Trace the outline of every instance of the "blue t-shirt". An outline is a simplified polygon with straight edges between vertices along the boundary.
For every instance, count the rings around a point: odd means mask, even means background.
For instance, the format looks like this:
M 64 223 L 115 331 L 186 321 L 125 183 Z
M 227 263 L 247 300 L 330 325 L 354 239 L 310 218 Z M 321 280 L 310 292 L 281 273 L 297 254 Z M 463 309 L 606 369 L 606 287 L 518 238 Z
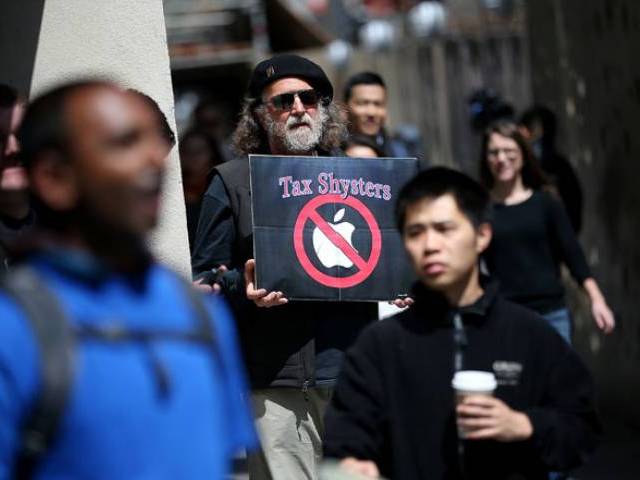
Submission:
M 219 297 L 208 296 L 206 300 L 213 322 L 220 356 L 214 357 L 206 344 L 168 338 L 146 342 L 110 342 L 94 339 L 79 340 L 76 344 L 73 383 L 55 442 L 36 470 L 36 479 L 223 479 L 229 471 L 233 455 L 241 448 L 256 446 L 256 437 L 247 401 L 247 390 L 233 323 L 229 312 Z M 194 332 L 197 328 L 197 318 L 175 274 L 154 263 L 145 273 L 134 278 L 105 270 L 91 257 L 68 252 L 63 255 L 40 255 L 29 262 L 59 300 L 69 319 L 75 325 L 119 325 L 129 330 Z M 22 423 L 40 388 L 40 353 L 24 314 L 8 296 L 0 292 L 0 479 L 11 478 Z M 162 389 L 158 377 L 158 364 L 166 374 L 168 388 Z

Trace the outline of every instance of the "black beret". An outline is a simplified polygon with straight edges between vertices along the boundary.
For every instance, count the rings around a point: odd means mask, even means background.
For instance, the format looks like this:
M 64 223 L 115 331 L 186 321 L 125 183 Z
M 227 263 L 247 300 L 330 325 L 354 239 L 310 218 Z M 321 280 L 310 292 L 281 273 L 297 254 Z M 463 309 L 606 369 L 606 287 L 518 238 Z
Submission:
M 264 89 L 267 85 L 280 79 L 290 77 L 304 78 L 322 97 L 332 100 L 333 96 L 333 88 L 329 80 L 323 70 L 315 63 L 301 56 L 290 54 L 281 54 L 272 57 L 257 64 L 254 70 L 249 83 L 248 90 L 250 96 L 256 98 L 261 96 Z

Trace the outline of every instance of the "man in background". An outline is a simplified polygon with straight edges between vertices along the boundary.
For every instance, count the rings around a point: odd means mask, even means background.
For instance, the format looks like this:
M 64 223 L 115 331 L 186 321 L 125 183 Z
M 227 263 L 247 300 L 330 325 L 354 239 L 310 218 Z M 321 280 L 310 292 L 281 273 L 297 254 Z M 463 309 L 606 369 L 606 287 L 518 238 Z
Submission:
M 386 86 L 381 76 L 373 72 L 363 71 L 352 76 L 347 80 L 344 92 L 344 100 L 347 110 L 350 135 L 363 135 L 371 138 L 386 157 L 413 157 L 418 156 L 418 142 L 417 133 L 407 126 L 403 127 L 402 131 L 409 131 L 408 138 L 394 138 L 389 135 L 385 128 L 387 116 L 387 105 L 388 99 Z
M 543 170 L 550 178 L 556 188 L 563 203 L 575 232 L 579 234 L 582 224 L 583 195 L 579 180 L 569 160 L 557 150 L 556 142 L 557 134 L 557 120 L 554 112 L 545 106 L 537 105 L 525 111 L 520 118 L 521 131 L 530 141 L 533 151 Z
M 20 147 L 16 134 L 21 122 L 24 110 L 24 103 L 15 89 L 6 85 L 0 84 L 0 270 L 7 268 L 9 261 L 9 250 L 32 225 L 34 220 L 34 216 L 29 204 L 28 184 L 26 174 L 19 157 Z

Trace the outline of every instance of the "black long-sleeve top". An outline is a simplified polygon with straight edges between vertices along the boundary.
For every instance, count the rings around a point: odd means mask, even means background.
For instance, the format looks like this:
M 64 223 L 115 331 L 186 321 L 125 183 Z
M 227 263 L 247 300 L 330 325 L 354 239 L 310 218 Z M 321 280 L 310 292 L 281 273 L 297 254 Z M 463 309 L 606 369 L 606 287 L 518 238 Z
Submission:
M 507 443 L 492 441 L 464 441 L 464 454 L 460 457 L 455 420 L 454 394 L 451 385 L 454 369 L 454 328 L 451 321 L 455 312 L 443 298 L 421 287 L 414 291 L 415 305 L 399 315 L 368 326 L 348 353 L 325 419 L 324 451 L 327 457 L 337 458 L 354 457 L 375 462 L 386 478 L 401 480 L 467 480 L 548 479 L 547 470 L 566 470 L 584 462 L 596 445 L 601 429 L 595 410 L 594 387 L 588 371 L 577 355 L 546 322 L 533 312 L 499 297 L 494 284 L 486 288 L 484 296 L 474 304 L 460 310 L 467 341 L 462 369 L 494 372 L 499 383 L 495 395 L 512 408 L 528 415 L 533 427 L 533 435 L 529 440 Z
M 491 243 L 484 256 L 488 269 L 492 276 L 499 280 L 501 291 L 505 297 L 515 302 L 526 306 L 542 314 L 565 307 L 564 290 L 561 282 L 560 267 L 563 263 L 567 266 L 574 279 L 581 285 L 591 274 L 582 249 L 577 240 L 573 229 L 563 206 L 548 193 L 535 190 L 531 197 L 523 202 L 514 205 L 494 204 L 493 235 Z

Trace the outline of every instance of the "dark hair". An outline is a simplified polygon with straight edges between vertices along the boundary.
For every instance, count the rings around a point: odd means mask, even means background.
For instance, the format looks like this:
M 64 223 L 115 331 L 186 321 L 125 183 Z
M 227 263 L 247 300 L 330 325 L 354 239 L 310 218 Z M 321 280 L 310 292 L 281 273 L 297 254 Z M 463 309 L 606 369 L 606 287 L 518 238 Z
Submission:
M 483 186 L 490 190 L 494 184 L 494 178 L 489 168 L 487 159 L 488 155 L 488 145 L 492 134 L 497 134 L 511 139 L 515 141 L 519 148 L 523 159 L 523 166 L 521 172 L 523 183 L 526 187 L 536 190 L 542 189 L 549 184 L 548 180 L 542 171 L 533 153 L 529 144 L 525 138 L 520 132 L 516 124 L 510 121 L 501 120 L 490 125 L 483 134 L 480 158 L 480 179 Z
M 355 86 L 360 85 L 378 85 L 386 89 L 386 86 L 381 76 L 376 73 L 368 71 L 364 71 L 353 75 L 347 81 L 344 90 L 344 102 L 347 103 L 350 99 L 352 94 L 352 90 Z
M 69 98 L 81 90 L 96 88 L 119 88 L 112 83 L 102 80 L 82 80 L 61 85 L 37 97 L 28 105 L 22 122 L 18 132 L 18 137 L 21 147 L 21 159 L 27 171 L 33 169 L 39 156 L 46 151 L 54 151 L 61 154 L 61 158 L 66 159 L 71 139 L 68 126 L 66 109 Z M 73 215 L 69 212 L 54 211 L 41 199 L 37 192 L 31 190 L 31 197 L 32 205 L 38 216 L 38 226 L 44 230 L 63 231 L 69 228 L 74 222 Z
M 556 116 L 552 110 L 545 106 L 541 105 L 535 105 L 525 111 L 520 118 L 520 124 L 531 130 L 533 126 L 537 123 L 541 125 L 543 132 L 543 138 L 549 142 L 553 142 L 555 140 L 557 129 L 557 123 Z
M 191 139 L 198 138 L 203 138 L 210 151 L 211 168 L 223 162 L 224 158 L 222 154 L 217 140 L 208 132 L 199 127 L 193 127 L 188 130 L 181 136 L 180 143 L 180 149 L 183 150 Z
M 396 202 L 395 217 L 398 230 L 403 231 L 407 209 L 412 205 L 426 198 L 437 198 L 450 193 L 454 198 L 459 209 L 469 220 L 476 227 L 491 220 L 491 204 L 489 195 L 485 188 L 470 177 L 458 171 L 444 167 L 433 167 L 419 173 L 402 188 Z
M 69 142 L 65 112 L 65 104 L 71 95 L 82 89 L 102 87 L 107 88 L 113 88 L 114 84 L 101 80 L 83 80 L 59 86 L 39 96 L 29 104 L 18 132 L 18 136 L 21 147 L 21 158 L 25 166 L 29 169 L 37 155 L 46 150 L 55 150 L 63 153 L 67 151 Z
M 162 135 L 166 142 L 172 147 L 176 145 L 176 137 L 174 132 L 170 126 L 166 116 L 156 101 L 151 97 L 143 92 L 130 88 L 128 91 L 140 97 L 155 113 L 160 125 Z
M 241 109 L 237 125 L 232 135 L 232 149 L 234 153 L 238 155 L 259 154 L 270 154 L 270 149 L 266 131 L 260 124 L 258 120 L 256 110 L 260 104 L 260 99 L 249 97 L 245 97 Z
M 0 84 L 0 108 L 10 108 L 17 104 L 19 100 L 19 95 L 16 89 L 8 85 L 4 84 Z
M 513 107 L 501 98 L 497 93 L 490 89 L 480 89 L 473 92 L 467 100 L 469 112 L 469 118 L 471 126 L 475 132 L 482 132 L 490 125 L 495 122 L 500 120 L 507 121 L 513 121 L 515 112 Z
M 378 145 L 373 137 L 367 135 L 359 134 L 350 134 L 346 141 L 344 150 L 345 150 L 353 146 L 363 146 L 371 148 L 377 155 L 379 157 L 385 157 L 386 155 L 383 149 Z

